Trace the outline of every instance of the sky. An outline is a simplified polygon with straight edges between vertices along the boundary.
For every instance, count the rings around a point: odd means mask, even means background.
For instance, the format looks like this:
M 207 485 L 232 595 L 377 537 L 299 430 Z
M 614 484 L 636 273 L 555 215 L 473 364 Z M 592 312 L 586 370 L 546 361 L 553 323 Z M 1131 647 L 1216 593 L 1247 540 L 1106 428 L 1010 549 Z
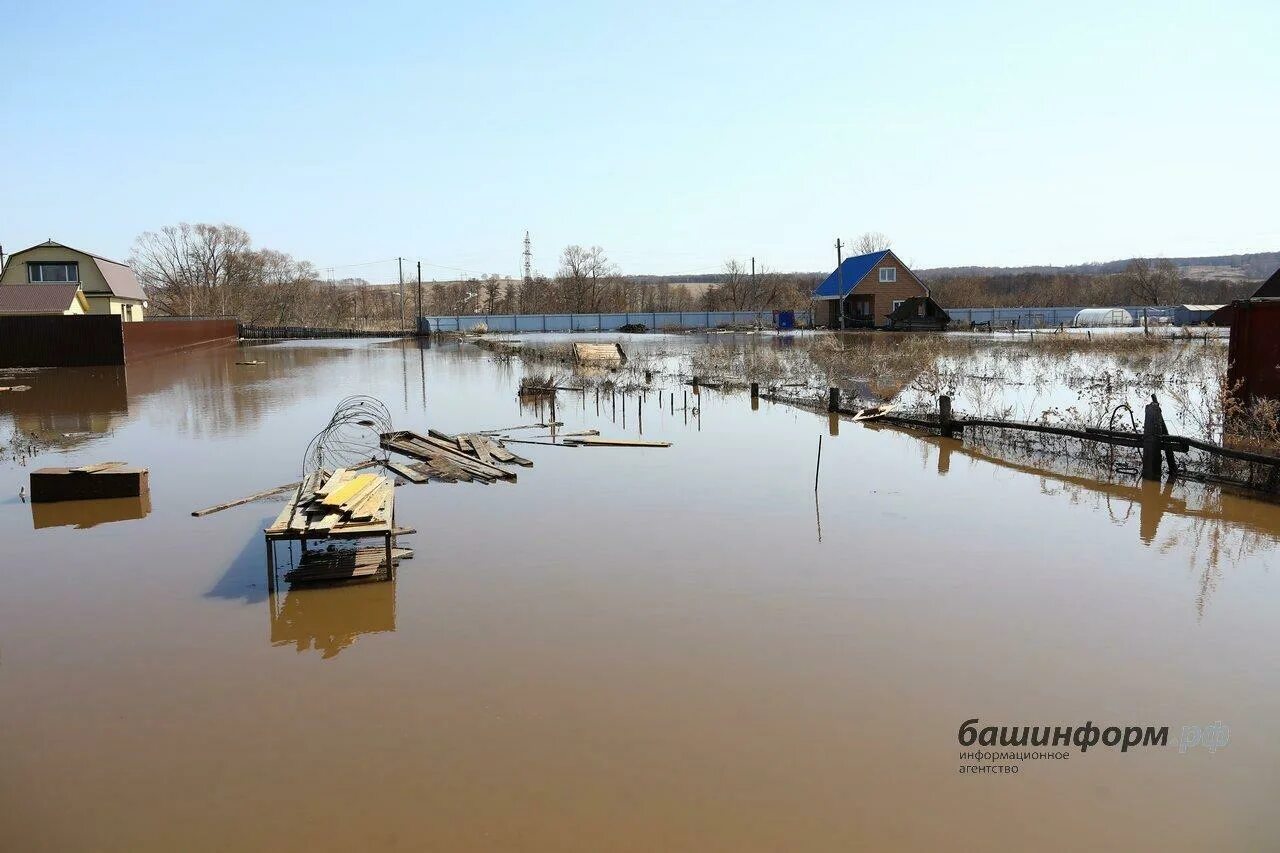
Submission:
M 1123 258 L 1280 250 L 1280 65 L 1272 54 L 1280 28 L 1280 3 L 1012 3 L 696 2 L 248 3 L 0 2 L 5 49 L 0 60 L 0 242 L 8 253 L 47 239 L 125 260 L 140 233 L 185 221 L 237 224 L 260 246 L 288 252 L 336 275 L 392 280 L 397 256 L 425 263 L 424 278 L 454 278 L 458 272 L 517 274 L 525 230 L 530 231 L 536 271 L 552 274 L 565 244 L 600 245 L 623 272 L 673 275 L 716 272 L 727 258 L 750 258 L 773 270 L 832 269 L 836 241 L 879 230 L 911 266 L 1065 264 Z

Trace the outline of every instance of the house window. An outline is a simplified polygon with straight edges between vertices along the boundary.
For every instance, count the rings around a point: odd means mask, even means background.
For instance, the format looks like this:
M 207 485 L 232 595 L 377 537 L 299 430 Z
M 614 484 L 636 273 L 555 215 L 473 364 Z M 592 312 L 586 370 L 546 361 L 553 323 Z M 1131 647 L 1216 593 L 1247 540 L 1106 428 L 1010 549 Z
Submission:
M 892 311 L 895 312 L 903 305 L 906 300 L 893 300 L 892 305 Z
M 883 283 L 889 283 L 896 282 L 896 268 L 892 267 L 883 267 L 879 269 L 879 281 Z
M 28 282 L 33 283 L 56 282 L 78 282 L 78 263 L 74 262 L 39 263 L 28 262 Z

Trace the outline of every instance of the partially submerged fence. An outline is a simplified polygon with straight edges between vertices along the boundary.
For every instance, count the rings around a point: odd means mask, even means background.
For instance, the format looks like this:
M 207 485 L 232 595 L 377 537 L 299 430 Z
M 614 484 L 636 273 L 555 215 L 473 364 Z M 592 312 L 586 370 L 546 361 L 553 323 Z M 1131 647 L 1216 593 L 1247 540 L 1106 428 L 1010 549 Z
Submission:
M 230 319 L 188 320 L 151 319 L 141 322 L 123 322 L 118 315 L 0 316 L 0 367 L 57 367 L 122 365 L 145 357 L 206 344 L 235 340 L 238 332 L 237 323 Z
M 599 332 L 616 331 L 626 326 L 642 326 L 649 330 L 736 327 L 773 328 L 777 326 L 777 311 L 690 311 L 686 312 L 644 312 L 565 314 L 487 314 L 424 316 L 418 318 L 419 330 L 422 335 L 437 332 L 468 332 L 481 325 L 489 332 Z M 796 311 L 794 315 L 797 326 L 812 324 L 812 311 Z
M 92 315 L 70 316 L 51 315 L 47 316 L 0 316 L 0 368 L 31 367 L 68 367 L 124 364 L 124 350 L 120 317 L 111 315 Z
M 173 319 L 166 318 L 121 324 L 125 359 L 128 362 L 147 357 L 208 344 L 233 341 L 238 337 L 238 322 L 234 319 L 195 319 L 191 318 Z
M 413 336 L 414 332 L 407 330 L 377 330 L 299 327 L 266 327 L 247 325 L 240 327 L 240 338 L 248 340 L 314 339 L 373 337 L 383 338 Z
M 1160 481 L 1164 466 L 1171 480 L 1187 472 L 1176 460 L 1175 453 L 1186 453 L 1193 449 L 1221 458 L 1267 467 L 1261 481 L 1242 484 L 1270 492 L 1280 487 L 1280 456 L 1271 455 L 1227 447 L 1194 438 L 1169 434 L 1156 396 L 1145 406 L 1142 432 L 1090 427 L 1069 427 L 1040 423 L 953 416 L 950 397 L 943 394 L 940 398 L 936 416 L 883 413 L 872 416 L 878 421 L 937 432 L 941 437 L 954 438 L 966 429 L 988 428 L 1039 433 L 1141 450 L 1141 475 L 1143 479 Z M 866 418 L 865 414 L 840 407 L 840 389 L 830 388 L 827 411 Z M 752 395 L 759 395 L 758 387 L 753 384 Z

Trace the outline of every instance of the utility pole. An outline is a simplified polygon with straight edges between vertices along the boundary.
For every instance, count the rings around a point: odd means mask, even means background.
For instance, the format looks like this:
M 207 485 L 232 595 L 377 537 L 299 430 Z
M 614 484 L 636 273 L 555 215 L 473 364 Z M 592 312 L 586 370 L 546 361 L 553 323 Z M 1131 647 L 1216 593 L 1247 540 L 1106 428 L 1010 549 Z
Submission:
M 404 286 L 403 267 L 403 258 L 398 256 L 399 280 L 399 284 L 400 330 L 403 331 L 404 327 L 404 297 L 403 290 Z
M 751 291 L 753 298 L 756 292 L 755 287 L 755 259 L 753 256 L 751 259 L 751 277 L 750 281 L 751 285 Z
M 835 245 L 837 256 L 837 267 L 836 272 L 837 276 L 839 319 L 838 326 L 839 330 L 843 331 L 845 327 L 845 322 L 844 303 L 845 297 L 843 288 L 841 264 L 842 266 L 842 245 L 841 241 L 838 237 Z
M 417 331 L 420 323 L 419 319 L 422 315 L 422 296 L 421 261 L 417 261 L 417 282 L 416 303 L 415 326 L 415 331 Z

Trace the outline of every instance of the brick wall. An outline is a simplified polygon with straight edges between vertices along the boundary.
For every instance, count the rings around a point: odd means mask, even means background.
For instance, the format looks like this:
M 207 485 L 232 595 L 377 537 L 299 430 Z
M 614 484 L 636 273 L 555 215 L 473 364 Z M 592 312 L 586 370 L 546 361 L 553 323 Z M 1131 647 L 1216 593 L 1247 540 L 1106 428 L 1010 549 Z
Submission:
M 856 286 L 852 293 L 861 296 L 872 296 L 874 321 L 876 326 L 888 325 L 887 315 L 893 310 L 893 302 L 927 294 L 927 289 L 915 279 L 909 270 L 890 253 Z M 879 272 L 881 268 L 897 268 L 897 281 L 890 283 L 879 282 Z

